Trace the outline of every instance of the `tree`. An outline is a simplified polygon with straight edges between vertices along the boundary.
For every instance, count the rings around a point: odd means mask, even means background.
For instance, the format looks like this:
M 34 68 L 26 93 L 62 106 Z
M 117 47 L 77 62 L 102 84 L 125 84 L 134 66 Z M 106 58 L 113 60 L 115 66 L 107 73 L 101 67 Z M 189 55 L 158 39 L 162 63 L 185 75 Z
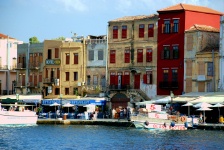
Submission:
M 64 41 L 65 39 L 66 38 L 62 36 L 54 39 L 52 40 L 57 40 Z
M 29 42 L 30 44 L 35 43 L 40 43 L 37 37 L 35 36 L 30 38 L 29 37 Z

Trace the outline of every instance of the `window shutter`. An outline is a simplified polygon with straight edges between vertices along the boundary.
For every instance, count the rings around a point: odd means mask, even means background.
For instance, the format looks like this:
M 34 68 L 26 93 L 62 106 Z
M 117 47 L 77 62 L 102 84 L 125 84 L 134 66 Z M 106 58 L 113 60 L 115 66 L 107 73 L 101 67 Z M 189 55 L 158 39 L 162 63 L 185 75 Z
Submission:
M 152 84 L 153 78 L 152 73 L 148 76 L 150 76 L 150 83 L 148 84 Z
M 118 75 L 116 75 L 115 78 L 115 85 L 118 85 Z
M 164 33 L 165 27 L 164 23 L 163 25 L 162 23 L 162 33 Z
M 143 77 L 143 83 L 147 84 L 147 74 L 144 74 Z

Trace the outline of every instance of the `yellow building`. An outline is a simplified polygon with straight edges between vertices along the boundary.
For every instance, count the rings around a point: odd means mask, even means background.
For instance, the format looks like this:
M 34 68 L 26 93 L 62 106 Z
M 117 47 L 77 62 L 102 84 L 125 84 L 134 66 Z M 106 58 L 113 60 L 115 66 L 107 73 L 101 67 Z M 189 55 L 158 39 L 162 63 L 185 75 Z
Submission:
M 84 84 L 86 75 L 85 66 L 85 59 L 84 46 L 83 42 L 71 42 L 51 40 L 45 40 L 44 43 L 44 56 L 43 54 L 45 64 L 44 67 L 44 73 L 43 77 L 44 81 L 44 89 L 43 87 L 44 94 L 44 98 L 58 98 L 62 94 L 64 99 L 65 98 L 74 97 L 81 95 L 81 87 L 83 82 Z
M 119 18 L 108 22 L 108 62 L 108 83 L 111 97 L 117 94 L 121 94 L 120 97 L 124 97 L 123 98 L 125 102 L 117 101 L 112 98 L 112 103 L 114 103 L 112 107 L 116 107 L 118 105 L 126 105 L 129 100 L 126 91 L 128 90 L 135 89 L 142 95 L 144 95 L 144 100 L 156 96 L 156 84 L 157 54 L 157 27 L 158 15 L 154 14 L 153 15 L 131 16 Z M 115 97 L 119 98 L 119 96 Z
M 184 53 L 185 59 L 184 61 L 185 65 L 185 75 L 184 79 L 185 79 L 184 89 L 185 93 L 194 92 L 216 92 L 217 90 L 219 79 L 219 29 L 214 28 L 214 27 L 202 25 L 195 25 L 185 32 L 185 55 Z

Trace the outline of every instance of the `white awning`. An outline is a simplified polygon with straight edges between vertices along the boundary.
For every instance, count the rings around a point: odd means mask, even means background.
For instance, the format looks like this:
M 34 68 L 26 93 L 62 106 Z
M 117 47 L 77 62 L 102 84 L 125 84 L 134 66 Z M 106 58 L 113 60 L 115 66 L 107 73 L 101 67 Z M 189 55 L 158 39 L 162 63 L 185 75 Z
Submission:
M 204 97 L 200 97 L 197 99 L 190 102 L 193 104 L 194 104 L 202 102 L 211 103 L 209 104 L 223 103 L 224 101 L 224 97 L 222 96 L 202 96 Z
M 19 95 L 18 100 L 21 100 L 25 102 L 26 103 L 40 103 L 41 99 L 42 99 L 42 95 Z M 0 96 L 0 99 L 9 99 L 7 98 L 13 99 L 17 99 L 16 95 L 3 95 L 5 96 Z

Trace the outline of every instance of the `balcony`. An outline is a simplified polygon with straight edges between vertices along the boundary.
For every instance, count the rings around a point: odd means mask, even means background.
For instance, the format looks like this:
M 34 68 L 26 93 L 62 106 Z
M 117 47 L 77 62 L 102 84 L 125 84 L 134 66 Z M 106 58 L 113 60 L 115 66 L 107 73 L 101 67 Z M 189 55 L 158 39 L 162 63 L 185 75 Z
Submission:
M 55 78 L 44 78 L 44 79 L 43 83 L 46 84 L 54 84 L 55 80 Z
M 159 88 L 164 89 L 178 89 L 178 81 L 170 81 L 172 82 L 165 81 L 161 81 L 163 82 L 159 82 Z
M 121 91 L 124 90 L 122 91 L 129 90 L 130 89 L 130 85 L 109 85 L 109 89 L 112 91 Z
M 22 88 L 20 87 L 25 87 L 25 85 L 26 87 L 25 82 L 17 82 L 15 85 L 15 87 L 20 88 L 18 87 Z
M 26 69 L 26 64 L 20 63 L 18 63 L 16 68 L 14 69 L 18 70 L 22 70 Z
M 37 62 L 31 62 L 33 63 L 29 63 L 29 69 L 37 70 L 40 69 L 41 65 L 41 63 Z

